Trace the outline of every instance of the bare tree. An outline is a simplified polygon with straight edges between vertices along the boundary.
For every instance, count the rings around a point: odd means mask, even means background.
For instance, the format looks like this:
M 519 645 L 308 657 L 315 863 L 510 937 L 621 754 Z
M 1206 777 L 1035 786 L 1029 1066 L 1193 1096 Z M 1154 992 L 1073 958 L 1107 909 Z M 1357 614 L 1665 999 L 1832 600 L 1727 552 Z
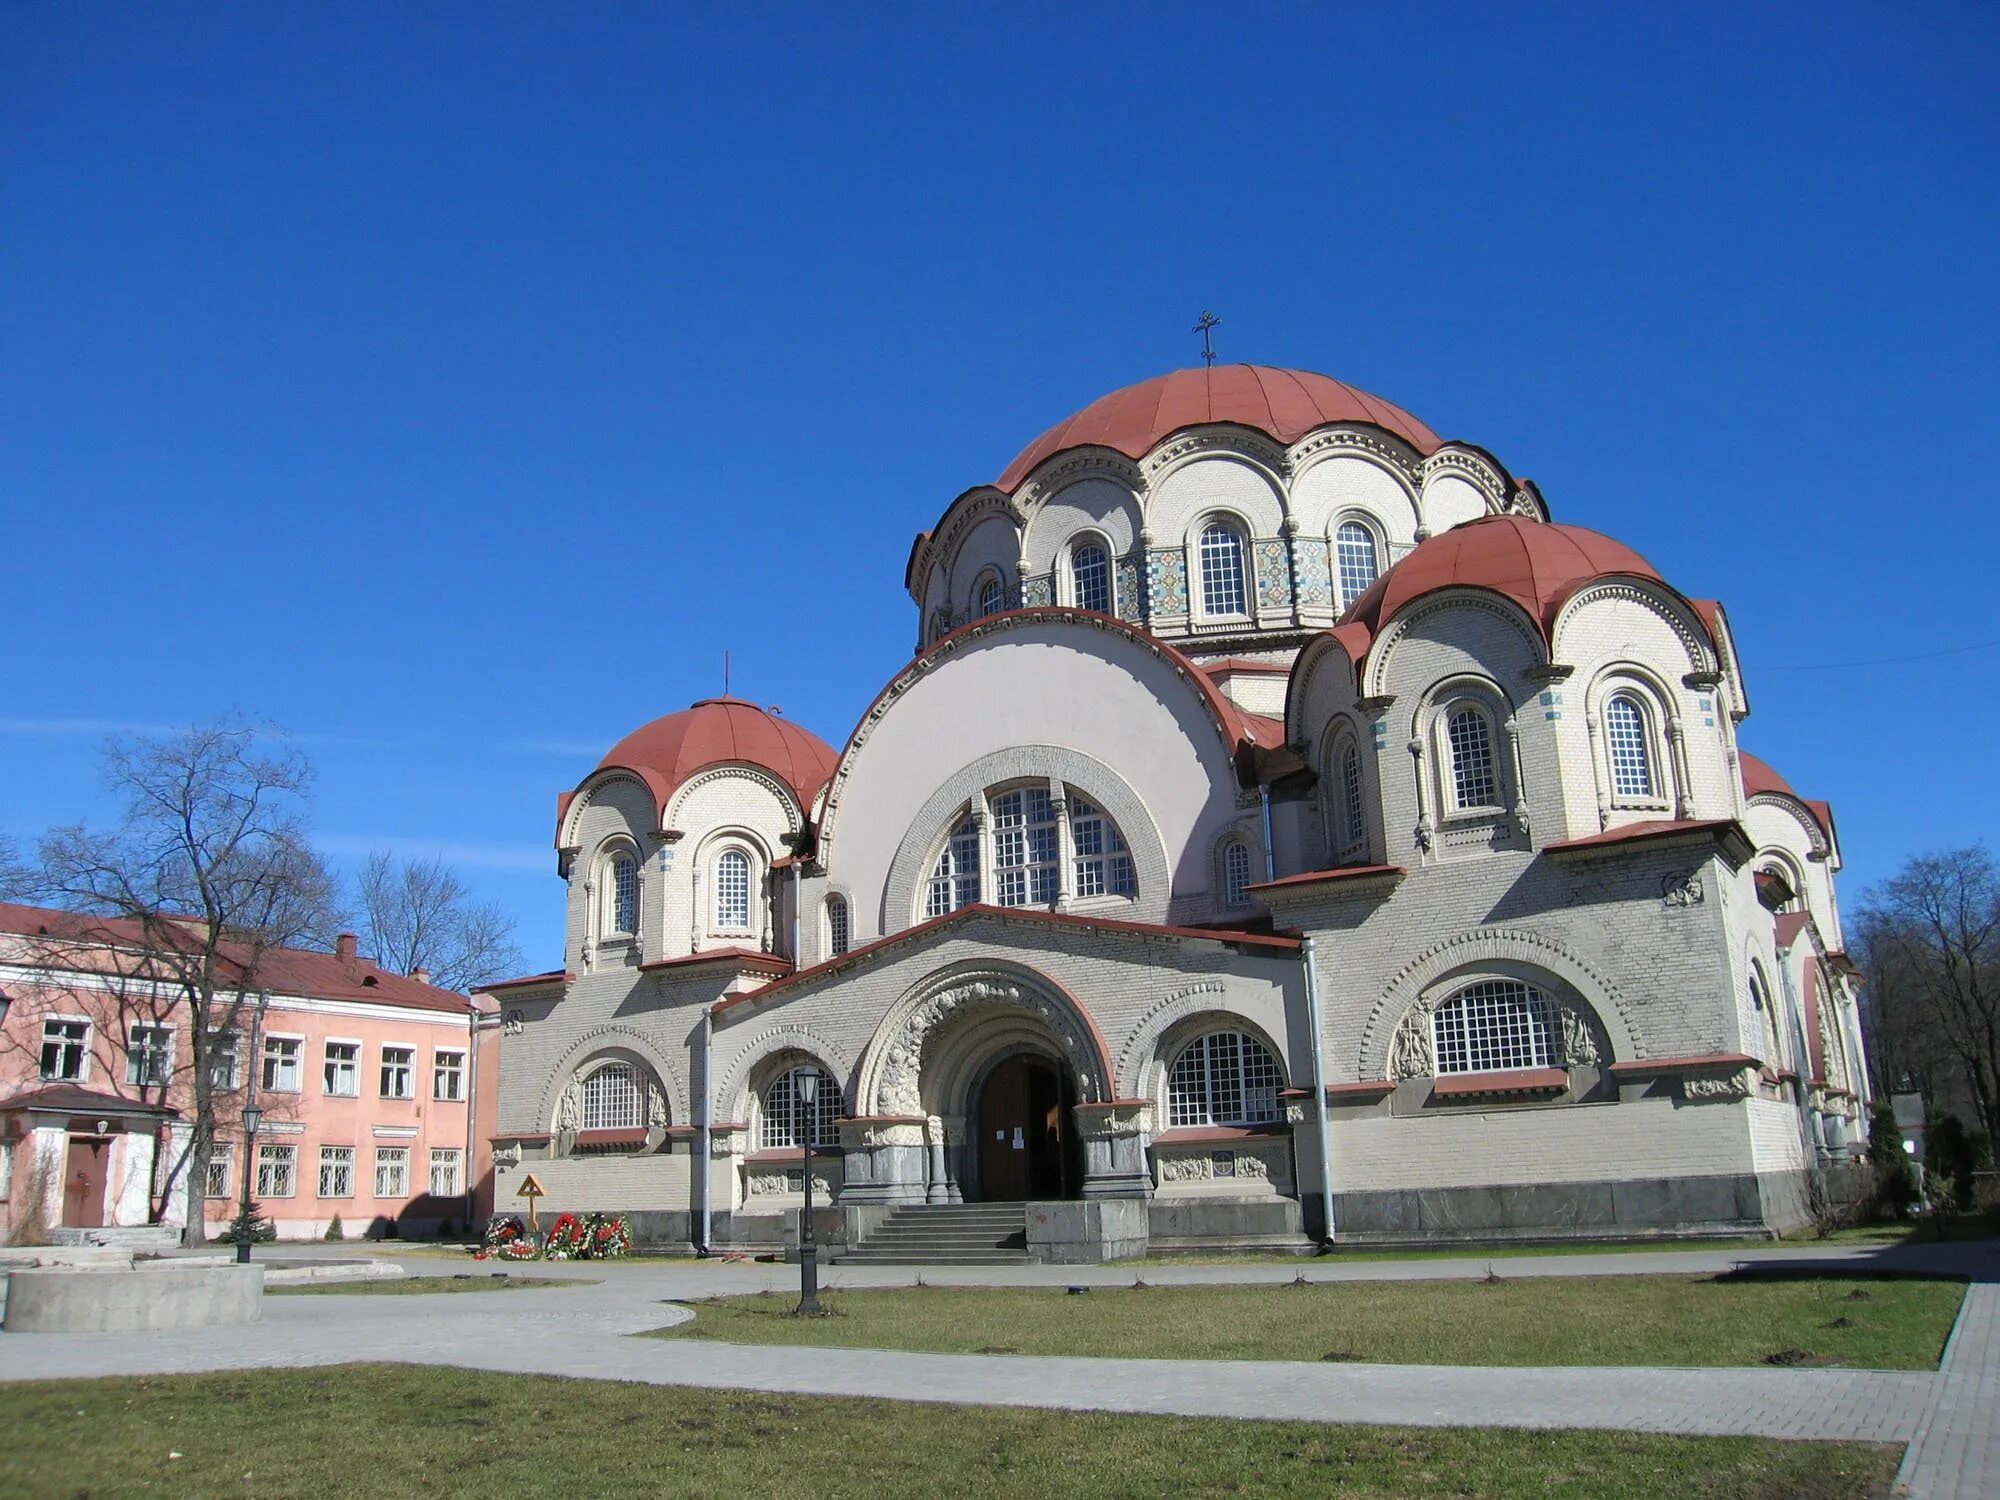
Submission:
M 8 835 L 0 834 L 0 901 L 25 901 L 34 899 L 38 883 L 33 872 L 21 859 L 16 841 Z
M 518 970 L 523 960 L 513 941 L 515 923 L 496 902 L 476 902 L 459 877 L 439 859 L 398 861 L 391 852 L 377 851 L 369 856 L 355 884 L 361 945 L 381 966 L 404 974 L 427 973 L 430 982 L 451 990 L 468 991 Z
M 2000 1128 L 2000 871 L 1983 845 L 1919 856 L 1870 896 L 1861 915 L 1866 971 L 1879 991 L 1870 997 L 1870 1011 L 1898 1069 L 1916 1082 L 1947 1068 L 1964 1084 L 1981 1127 L 1993 1137 Z
M 155 1175 L 152 1218 L 160 1221 L 189 1162 L 206 1162 L 216 1133 L 218 1094 L 227 1091 L 228 1075 L 258 1064 L 242 1053 L 261 988 L 260 967 L 271 949 L 323 941 L 335 919 L 335 884 L 307 840 L 302 822 L 312 775 L 304 758 L 255 727 L 228 720 L 168 736 L 113 740 L 105 751 L 106 782 L 123 804 L 121 820 L 107 831 L 74 826 L 53 829 L 41 841 L 42 896 L 78 914 L 75 922 L 43 937 L 42 967 L 107 966 L 120 1008 L 183 1019 L 192 1049 L 186 1064 L 164 1081 L 141 1067 L 139 1082 L 191 1102 L 191 1130 L 180 1153 Z M 202 1240 L 202 1215 L 189 1214 L 189 1240 Z

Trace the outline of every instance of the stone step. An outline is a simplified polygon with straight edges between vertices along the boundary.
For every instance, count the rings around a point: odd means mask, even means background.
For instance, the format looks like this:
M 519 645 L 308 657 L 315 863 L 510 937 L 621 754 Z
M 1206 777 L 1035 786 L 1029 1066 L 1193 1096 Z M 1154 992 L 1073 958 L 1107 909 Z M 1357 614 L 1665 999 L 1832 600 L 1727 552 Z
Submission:
M 876 1234 L 866 1237 L 865 1246 L 871 1249 L 918 1251 L 933 1248 L 940 1250 L 975 1249 L 1025 1249 L 1025 1233 L 1017 1230 L 1011 1234 L 935 1234 L 913 1235 Z
M 886 1251 L 874 1251 L 864 1248 L 845 1252 L 833 1258 L 836 1264 L 915 1266 L 930 1265 L 991 1265 L 1022 1266 L 1038 1264 L 1037 1260 L 1023 1251 L 943 1251 L 927 1254 Z

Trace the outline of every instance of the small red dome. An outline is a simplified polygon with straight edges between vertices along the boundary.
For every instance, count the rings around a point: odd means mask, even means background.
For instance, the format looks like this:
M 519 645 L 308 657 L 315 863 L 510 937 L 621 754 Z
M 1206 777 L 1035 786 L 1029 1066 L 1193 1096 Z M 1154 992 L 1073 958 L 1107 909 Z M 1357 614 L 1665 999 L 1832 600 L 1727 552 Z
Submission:
M 1228 365 L 1175 371 L 1105 395 L 1045 433 L 1017 456 L 996 484 L 1010 494 L 1042 463 L 1060 451 L 1083 446 L 1109 447 L 1136 461 L 1180 429 L 1211 423 L 1232 423 L 1253 428 L 1287 445 L 1319 426 L 1338 423 L 1369 424 L 1387 431 L 1429 456 L 1442 442 L 1424 423 L 1389 402 L 1329 377 L 1308 372 L 1253 365 Z
M 803 813 L 809 813 L 815 796 L 831 776 L 839 755 L 814 734 L 752 703 L 727 697 L 699 701 L 689 708 L 652 721 L 622 738 L 604 757 L 597 770 L 617 768 L 633 771 L 648 782 L 662 810 L 678 788 L 702 769 L 722 763 L 748 763 L 770 772 L 789 788 Z
M 1454 527 L 1419 544 L 1354 603 L 1342 618 L 1341 625 L 1362 624 L 1372 638 L 1405 606 L 1424 595 L 1449 587 L 1484 588 L 1514 599 L 1549 635 L 1559 610 L 1584 584 L 1608 575 L 1632 576 L 1664 583 L 1657 571 L 1639 554 L 1603 534 L 1580 527 L 1544 522 L 1521 516 L 1503 515 L 1480 518 Z

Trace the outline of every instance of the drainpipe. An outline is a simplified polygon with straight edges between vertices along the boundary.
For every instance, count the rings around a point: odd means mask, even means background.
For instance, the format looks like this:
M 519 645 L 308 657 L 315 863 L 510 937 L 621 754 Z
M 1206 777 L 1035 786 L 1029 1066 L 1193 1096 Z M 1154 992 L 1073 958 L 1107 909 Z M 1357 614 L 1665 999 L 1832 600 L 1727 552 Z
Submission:
M 1819 1156 L 1816 1131 L 1812 1120 L 1811 1089 L 1812 1061 L 1803 1016 L 1794 988 L 1789 965 L 1782 958 L 1777 967 L 1788 1010 L 1798 1064 L 1798 1075 L 1795 1081 L 1800 1128 L 1808 1172 L 1820 1197 L 1825 1195 L 1825 1175 Z
M 1311 1030 L 1313 1101 L 1320 1165 L 1320 1191 L 1323 1213 L 1322 1248 L 1330 1247 L 1334 1243 L 1336 1227 L 1332 1175 L 1330 1128 L 1327 1114 L 1325 1057 L 1314 937 L 1309 935 L 1304 938 L 1303 953 L 1308 1023 Z
M 478 1101 L 478 1087 L 479 1011 L 476 999 L 468 994 L 468 1024 L 465 1155 L 463 1161 L 464 1214 L 465 1232 L 468 1239 L 476 1238 L 473 1223 L 476 1207 L 476 1140 Z
M 698 1104 L 696 1148 L 700 1159 L 699 1172 L 694 1176 L 699 1188 L 700 1206 L 697 1245 L 697 1256 L 707 1257 L 712 1254 L 711 1198 L 712 1194 L 712 1049 L 713 1011 L 704 1005 L 698 1032 L 698 1049 L 700 1061 L 701 1091 Z
M 1260 782 L 1259 788 L 1267 881 L 1275 881 L 1277 877 L 1273 831 L 1273 821 L 1269 785 Z

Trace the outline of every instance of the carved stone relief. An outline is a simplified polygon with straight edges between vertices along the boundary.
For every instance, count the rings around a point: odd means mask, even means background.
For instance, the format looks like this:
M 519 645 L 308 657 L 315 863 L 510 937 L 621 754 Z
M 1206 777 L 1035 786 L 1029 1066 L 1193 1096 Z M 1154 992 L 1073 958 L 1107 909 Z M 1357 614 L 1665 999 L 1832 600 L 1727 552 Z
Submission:
M 1098 1090 L 1087 1063 L 1090 1054 L 1067 1013 L 1038 991 L 1005 979 L 985 977 L 943 989 L 915 1007 L 888 1048 L 876 1088 L 875 1111 L 880 1114 L 924 1114 L 920 1086 L 921 1061 L 928 1037 L 949 1017 L 967 1006 L 1000 1005 L 1027 1010 L 1040 1017 L 1053 1033 L 1074 1074 L 1080 1102 L 1097 1102 Z

